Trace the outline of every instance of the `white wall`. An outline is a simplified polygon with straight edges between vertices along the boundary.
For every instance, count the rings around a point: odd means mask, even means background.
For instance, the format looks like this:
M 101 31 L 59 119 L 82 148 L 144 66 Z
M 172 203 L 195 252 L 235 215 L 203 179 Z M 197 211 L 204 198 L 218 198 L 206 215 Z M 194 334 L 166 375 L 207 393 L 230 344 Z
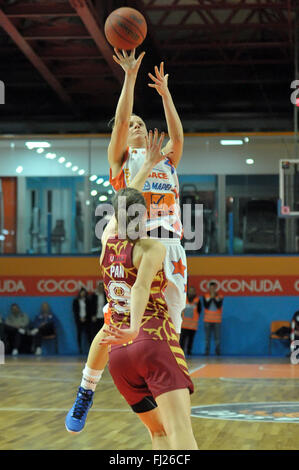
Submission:
M 221 136 L 211 137 L 185 136 L 184 154 L 178 169 L 179 174 L 278 174 L 278 160 L 284 158 L 294 158 L 294 138 L 290 136 L 249 136 L 249 142 L 239 146 L 224 146 L 220 145 Z M 39 155 L 33 150 L 28 150 L 25 146 L 26 140 L 12 139 L 0 139 L 0 176 L 17 176 L 16 169 L 20 164 L 23 168 L 22 176 L 74 176 L 79 174 L 57 162 L 59 157 L 63 156 L 74 165 L 85 170 L 87 174 L 108 175 L 109 171 L 107 159 L 107 149 L 109 141 L 109 137 L 87 139 L 83 138 L 61 139 L 50 139 L 39 137 L 39 139 L 30 139 L 30 141 L 37 140 L 51 142 L 51 148 Z M 56 160 L 48 160 L 43 156 L 49 151 L 57 155 Z M 245 160 L 250 157 L 255 160 L 254 165 L 246 165 Z M 224 138 L 236 139 L 241 138 L 236 136 Z

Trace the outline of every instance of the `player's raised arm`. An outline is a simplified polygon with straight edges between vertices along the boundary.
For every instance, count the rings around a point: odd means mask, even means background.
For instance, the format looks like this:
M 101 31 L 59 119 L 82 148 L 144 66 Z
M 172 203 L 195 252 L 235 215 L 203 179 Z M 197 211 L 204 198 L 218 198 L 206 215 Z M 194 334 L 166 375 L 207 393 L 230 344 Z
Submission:
M 120 171 L 123 160 L 124 153 L 126 149 L 130 118 L 133 110 L 134 94 L 134 90 L 138 71 L 145 52 L 142 52 L 136 60 L 135 55 L 135 49 L 128 54 L 125 50 L 121 52 L 114 48 L 115 54 L 112 59 L 122 67 L 125 72 L 125 77 L 120 97 L 117 105 L 114 124 L 108 149 L 108 161 L 112 171 L 112 177 L 115 177 Z
M 168 74 L 164 75 L 164 63 L 161 62 L 159 70 L 157 66 L 155 66 L 155 76 L 150 73 L 148 74 L 154 83 L 149 84 L 150 87 L 155 88 L 162 98 L 163 105 L 167 124 L 169 137 L 170 139 L 164 150 L 163 148 L 164 153 L 173 152 L 171 159 L 174 165 L 177 166 L 181 158 L 183 150 L 184 135 L 181 121 L 168 88 Z

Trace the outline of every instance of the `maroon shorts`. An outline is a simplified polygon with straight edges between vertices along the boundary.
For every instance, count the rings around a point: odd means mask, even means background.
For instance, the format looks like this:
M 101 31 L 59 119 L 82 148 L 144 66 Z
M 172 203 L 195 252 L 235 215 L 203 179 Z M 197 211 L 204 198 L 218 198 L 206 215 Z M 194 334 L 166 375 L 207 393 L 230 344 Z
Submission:
M 129 345 L 118 347 L 112 347 L 109 356 L 109 369 L 115 384 L 119 391 L 124 397 L 130 406 L 136 405 L 146 398 L 151 397 L 155 398 L 164 393 L 179 389 L 188 388 L 191 394 L 195 390 L 189 375 L 183 352 L 178 342 L 174 349 L 166 340 L 140 340 Z

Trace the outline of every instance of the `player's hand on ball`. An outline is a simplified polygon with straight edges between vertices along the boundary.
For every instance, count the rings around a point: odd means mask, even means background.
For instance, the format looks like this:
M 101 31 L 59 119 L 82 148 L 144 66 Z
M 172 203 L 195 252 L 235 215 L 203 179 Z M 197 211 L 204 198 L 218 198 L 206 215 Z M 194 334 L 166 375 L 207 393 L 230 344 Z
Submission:
M 135 49 L 134 49 L 128 54 L 126 50 L 119 51 L 118 49 L 114 48 L 115 54 L 113 57 L 114 61 L 122 67 L 126 74 L 131 75 L 137 75 L 141 62 L 146 52 L 142 52 L 136 60 L 135 56 Z
M 155 72 L 156 76 L 155 76 L 150 73 L 148 73 L 149 77 L 151 78 L 154 83 L 152 83 L 148 84 L 148 86 L 156 89 L 158 93 L 162 96 L 165 96 L 168 90 L 168 80 L 169 74 L 165 75 L 164 72 L 164 62 L 161 62 L 159 70 L 157 66 L 155 66 Z

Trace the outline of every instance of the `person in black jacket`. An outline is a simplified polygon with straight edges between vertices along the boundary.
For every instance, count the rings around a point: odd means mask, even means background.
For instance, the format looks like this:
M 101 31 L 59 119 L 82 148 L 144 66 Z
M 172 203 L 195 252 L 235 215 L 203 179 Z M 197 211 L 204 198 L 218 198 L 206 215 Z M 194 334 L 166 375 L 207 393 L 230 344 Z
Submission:
M 106 305 L 107 301 L 104 289 L 103 281 L 100 281 L 97 286 L 96 290 L 91 294 L 90 299 L 91 321 L 91 334 L 93 339 L 104 324 L 104 318 L 103 307 Z
M 82 333 L 85 332 L 90 347 L 92 341 L 91 332 L 91 315 L 90 302 L 88 298 L 88 293 L 86 289 L 82 287 L 79 292 L 77 297 L 73 300 L 73 311 L 76 324 L 77 328 L 77 336 L 79 351 L 82 355 Z

